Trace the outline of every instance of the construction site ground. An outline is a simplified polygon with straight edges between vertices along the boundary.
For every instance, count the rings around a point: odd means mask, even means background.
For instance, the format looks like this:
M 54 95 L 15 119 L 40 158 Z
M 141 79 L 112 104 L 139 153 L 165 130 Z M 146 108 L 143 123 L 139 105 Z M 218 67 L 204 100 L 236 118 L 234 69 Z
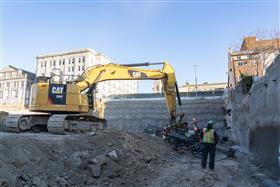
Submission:
M 200 164 L 200 159 L 195 157 L 189 151 L 179 152 L 174 152 L 169 145 L 165 143 L 158 137 L 154 137 L 140 133 L 127 133 L 122 131 L 110 129 L 100 130 L 95 133 L 66 135 L 54 135 L 46 133 L 27 133 L 19 134 L 0 132 L 0 186 L 100 186 L 169 186 L 223 186 L 227 187 L 234 186 L 238 187 L 243 186 L 249 187 L 261 186 L 259 180 L 262 176 L 257 167 L 249 163 L 246 157 L 240 155 L 235 159 L 226 159 L 224 154 L 217 152 L 215 170 L 201 169 Z

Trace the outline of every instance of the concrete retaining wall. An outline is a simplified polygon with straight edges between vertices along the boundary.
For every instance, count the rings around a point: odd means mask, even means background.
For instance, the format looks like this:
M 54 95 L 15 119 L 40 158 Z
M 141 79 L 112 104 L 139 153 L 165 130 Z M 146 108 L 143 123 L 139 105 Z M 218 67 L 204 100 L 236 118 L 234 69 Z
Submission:
M 164 98 L 155 100 L 151 99 L 147 100 L 143 99 L 139 100 L 122 100 L 110 101 L 105 104 L 105 117 L 108 123 L 108 127 L 110 127 L 132 131 L 143 131 L 146 127 L 150 125 L 160 127 L 164 124 L 168 122 L 168 116 L 166 104 Z M 216 121 L 216 127 L 222 128 L 224 125 L 224 117 L 223 113 L 224 99 L 222 98 L 217 98 L 215 99 L 200 99 L 182 100 L 182 111 L 186 114 L 185 121 L 191 121 L 192 117 L 196 117 L 200 126 L 204 126 L 208 120 L 212 119 Z M 181 110 L 178 106 L 177 111 L 180 112 Z
M 278 175 L 280 178 L 280 161 L 279 159 L 280 139 L 280 70 L 280 59 L 267 70 L 267 75 L 254 83 L 248 95 L 243 95 L 241 92 L 241 88 L 239 87 L 230 94 L 232 110 L 232 130 L 234 139 L 239 143 L 243 151 L 253 154 L 256 162 L 269 169 L 271 173 Z

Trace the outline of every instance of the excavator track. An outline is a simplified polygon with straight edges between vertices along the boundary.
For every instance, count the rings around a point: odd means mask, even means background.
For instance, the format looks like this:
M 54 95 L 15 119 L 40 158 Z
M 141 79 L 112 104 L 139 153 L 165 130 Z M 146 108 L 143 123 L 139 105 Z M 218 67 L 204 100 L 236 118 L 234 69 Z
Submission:
M 45 124 L 47 121 L 50 115 L 48 114 L 10 114 L 12 115 L 8 115 L 3 122 L 3 126 L 2 131 L 7 132 L 18 132 L 30 131 L 37 132 L 46 131 L 46 127 Z
M 53 134 L 65 134 L 65 127 L 64 129 L 65 117 L 66 119 L 67 115 L 52 115 L 49 119 L 47 125 L 48 132 L 52 133 Z
M 11 115 L 7 116 L 3 122 L 3 124 L 2 131 L 9 132 L 20 132 L 20 131 L 18 127 L 18 123 L 19 119 L 24 115 Z
M 15 132 L 19 133 L 28 131 L 29 132 L 49 132 L 53 134 L 71 134 L 84 133 L 92 131 L 106 127 L 106 120 L 94 116 L 89 114 L 53 114 L 55 115 L 47 114 L 28 114 L 24 115 L 8 115 L 4 121 L 3 126 L 1 130 L 5 132 Z
M 68 115 L 53 115 L 49 118 L 47 126 L 48 130 L 48 132 L 55 134 L 59 134 L 82 133 L 90 132 L 95 130 L 98 128 L 104 128 L 106 125 L 106 121 L 107 120 L 98 118 L 92 115 L 84 114 L 72 114 Z

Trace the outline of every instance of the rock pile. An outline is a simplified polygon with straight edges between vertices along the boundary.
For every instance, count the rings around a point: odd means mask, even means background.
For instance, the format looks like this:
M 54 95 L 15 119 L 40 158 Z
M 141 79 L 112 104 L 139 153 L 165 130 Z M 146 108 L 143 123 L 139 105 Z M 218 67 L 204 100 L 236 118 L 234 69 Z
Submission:
M 148 179 L 152 176 L 156 177 L 160 166 L 165 163 L 168 156 L 169 148 L 158 137 L 148 137 L 143 134 L 126 133 L 116 130 L 99 131 L 94 135 L 87 134 L 71 135 L 62 136 L 43 133 L 35 134 L 21 134 L 1 133 L 0 138 L 0 184 L 12 186 L 87 186 L 97 185 L 99 186 L 105 186 L 109 185 L 114 186 L 125 185 L 129 186 L 134 184 L 145 185 Z

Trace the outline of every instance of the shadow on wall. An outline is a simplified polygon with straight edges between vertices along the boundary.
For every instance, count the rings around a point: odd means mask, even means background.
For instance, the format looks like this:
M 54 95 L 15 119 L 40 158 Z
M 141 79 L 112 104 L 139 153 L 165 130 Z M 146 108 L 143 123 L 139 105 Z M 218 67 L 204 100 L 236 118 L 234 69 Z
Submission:
M 280 126 L 266 126 L 264 127 L 258 127 L 250 132 L 250 150 L 254 155 L 254 160 L 258 166 L 259 165 L 260 165 L 268 170 L 270 175 L 273 177 L 279 178 L 280 176 Z

